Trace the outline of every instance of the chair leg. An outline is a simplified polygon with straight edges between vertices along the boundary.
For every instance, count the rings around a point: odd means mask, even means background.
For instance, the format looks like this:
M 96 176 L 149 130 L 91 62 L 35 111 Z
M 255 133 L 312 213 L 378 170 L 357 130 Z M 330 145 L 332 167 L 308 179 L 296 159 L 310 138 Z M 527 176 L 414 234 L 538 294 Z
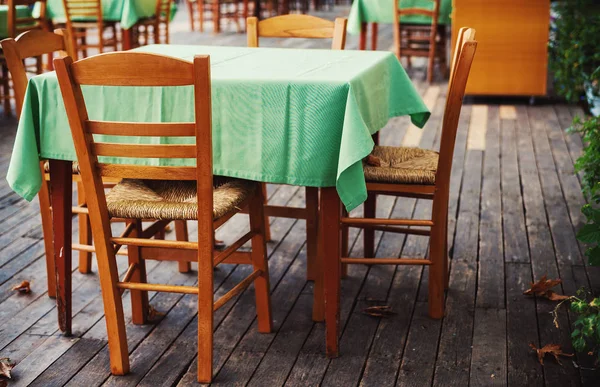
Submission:
M 264 236 L 264 227 L 265 223 L 264 210 L 262 206 L 263 200 L 262 191 L 258 191 L 249 204 L 250 229 L 256 233 L 252 238 L 252 248 L 251 257 L 254 270 L 259 270 L 263 273 L 254 280 L 258 326 L 259 333 L 270 333 L 272 329 L 272 323 L 270 294 L 269 275 L 267 257 L 266 242 Z
M 201 33 L 204 32 L 204 2 L 203 0 L 199 0 L 197 4 L 198 8 L 199 18 L 199 30 Z
M 148 291 L 130 290 L 132 309 L 132 322 L 137 325 L 145 324 L 147 321 L 149 305 L 148 296 Z M 128 259 L 130 265 L 135 264 L 137 267 L 131 278 L 131 282 L 146 283 L 146 271 L 145 262 L 141 256 L 139 247 L 133 246 L 128 246 Z M 142 231 L 141 220 L 135 220 L 135 229 L 132 233 L 133 238 L 139 237 Z
M 78 214 L 79 234 L 79 243 L 83 245 L 92 245 L 92 240 L 91 227 L 89 217 L 87 214 Z M 79 272 L 83 274 L 88 274 L 91 272 L 92 260 L 92 253 L 84 251 L 79 251 Z M 78 205 L 82 206 L 86 204 L 84 191 L 82 182 L 77 182 L 77 189 Z
M 212 378 L 213 348 L 213 257 L 214 235 L 212 224 L 212 214 L 210 221 L 207 219 L 199 220 L 198 225 L 198 348 L 197 381 L 201 383 L 210 383 Z
M 433 262 L 429 267 L 429 278 L 428 282 L 429 292 L 428 297 L 429 315 L 431 318 L 438 319 L 442 318 L 444 314 L 444 291 L 446 283 L 445 272 L 446 272 L 445 265 L 447 254 L 445 250 L 447 234 L 446 227 L 443 226 L 446 219 L 446 214 L 438 206 L 434 198 L 433 213 L 433 217 L 434 225 L 431 229 L 430 242 L 429 259 Z
M 4 113 L 5 117 L 10 117 L 12 113 L 10 97 L 9 73 L 7 66 L 4 61 L 2 64 L 2 76 L 4 107 Z
M 375 231 L 370 228 L 365 228 L 363 231 L 364 255 L 367 258 L 374 258 L 374 247 Z M 371 219 L 376 217 L 376 195 L 369 192 L 367 199 L 364 204 L 364 217 L 367 218 L 371 218 Z
M 187 221 L 183 220 L 179 221 L 175 221 L 175 232 L 177 241 L 189 241 L 188 229 L 187 225 Z M 191 262 L 178 261 L 179 272 L 184 273 L 188 273 L 191 269 Z
M 187 5 L 188 7 L 188 11 L 190 22 L 190 28 L 193 33 L 195 27 L 194 24 L 194 10 L 193 5 L 190 0 L 186 0 Z
M 47 181 L 43 178 L 41 188 L 38 194 L 42 226 L 45 253 L 46 257 L 47 280 L 48 290 L 48 296 L 53 298 L 56 297 L 56 276 L 53 243 L 53 234 L 52 217 L 50 201 L 49 189 Z M 42 178 L 45 175 L 42 161 Z
M 266 240 L 268 242 L 272 241 L 270 229 L 270 221 L 268 216 L 265 216 L 265 226 L 264 231 L 265 231 L 264 235 Z M 262 192 L 263 204 L 264 206 L 268 205 L 268 200 L 267 187 L 265 183 L 262 183 L 261 186 Z
M 316 275 L 315 270 L 315 260 L 317 259 L 318 239 L 318 225 L 319 207 L 318 188 L 314 187 L 306 187 L 306 200 L 307 222 L 306 220 L 307 244 L 306 248 L 307 254 L 307 281 L 314 281 Z
M 349 253 L 348 240 L 349 227 L 341 227 L 341 257 L 348 257 Z M 341 278 L 346 278 L 348 275 L 348 264 L 342 263 L 341 266 Z M 347 211 L 346 212 L 345 207 L 342 211 L 342 216 L 347 218 L 348 214 Z

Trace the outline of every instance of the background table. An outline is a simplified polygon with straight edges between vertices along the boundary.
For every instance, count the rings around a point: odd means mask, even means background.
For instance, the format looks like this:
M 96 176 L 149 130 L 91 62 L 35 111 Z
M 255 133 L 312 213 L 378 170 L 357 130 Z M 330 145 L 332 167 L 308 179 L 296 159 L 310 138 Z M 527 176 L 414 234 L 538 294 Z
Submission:
M 351 211 L 368 197 L 361 163 L 374 146 L 371 135 L 381 129 L 392 116 L 410 115 L 415 126 L 423 127 L 429 116 L 429 112 L 393 53 L 382 52 L 258 48 L 153 45 L 137 49 L 191 60 L 195 54 L 211 55 L 213 122 L 213 165 L 215 174 L 264 182 L 330 188 Z M 41 185 L 40 158 L 49 158 L 55 236 L 54 247 L 60 286 L 67 290 L 70 283 L 71 244 L 71 165 L 76 156 L 55 73 L 48 73 L 31 78 L 26 94 L 7 177 L 9 184 L 14 191 L 30 201 L 37 193 Z M 90 119 L 122 121 L 170 122 L 193 121 L 193 87 L 122 88 L 89 86 L 82 89 L 88 105 Z M 70 291 L 58 291 L 59 321 L 67 321 L 63 327 L 70 332 Z M 185 160 L 132 159 L 126 161 L 150 165 L 164 164 L 183 165 Z M 142 137 L 132 140 L 136 142 L 160 141 L 155 138 Z M 162 143 L 181 141 L 175 138 L 161 138 Z
M 389 24 L 393 23 L 393 0 L 354 0 L 349 16 L 347 30 L 351 34 L 360 34 L 360 41 L 359 46 L 362 51 L 366 48 L 366 31 L 367 23 L 372 23 L 372 33 L 371 42 L 372 50 L 376 50 L 377 34 L 377 27 L 379 23 Z M 438 23 L 442 25 L 447 25 L 451 23 L 452 0 L 441 0 Z M 429 0 L 400 0 L 401 8 L 407 8 L 416 7 L 433 9 L 433 3 Z M 416 24 L 430 24 L 432 19 L 419 15 L 406 15 L 401 18 L 401 22 Z
M 9 37 L 8 30 L 8 11 L 9 5 L 0 5 L 0 39 L 3 39 Z M 17 6 L 17 17 L 22 18 L 31 17 L 31 11 L 28 6 Z
M 131 35 L 132 27 L 140 20 L 144 18 L 154 16 L 156 9 L 156 0 L 102 0 L 102 10 L 104 20 L 109 21 L 119 22 L 120 26 L 123 31 L 122 45 L 124 50 L 132 48 Z M 46 17 L 55 23 L 66 22 L 63 0 L 47 0 L 47 4 Z M 34 17 L 39 17 L 40 9 L 37 3 L 33 13 Z M 175 2 L 172 2 L 171 18 L 173 17 L 177 8 Z

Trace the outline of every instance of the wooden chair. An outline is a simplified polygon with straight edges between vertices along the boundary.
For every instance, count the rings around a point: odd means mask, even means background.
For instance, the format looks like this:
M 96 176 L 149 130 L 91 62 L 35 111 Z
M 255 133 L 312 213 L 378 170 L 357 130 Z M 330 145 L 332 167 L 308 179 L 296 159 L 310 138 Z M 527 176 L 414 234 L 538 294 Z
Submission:
M 435 63 L 437 59 L 444 75 L 446 72 L 446 31 L 445 26 L 438 24 L 440 0 L 426 0 L 433 3 L 433 9 L 419 8 L 402 8 L 402 0 L 397 0 L 393 2 L 394 4 L 394 22 L 393 26 L 395 51 L 399 61 L 403 55 L 407 58 L 409 67 L 411 62 L 411 57 L 428 57 L 427 81 L 432 82 Z M 401 17 L 410 15 L 425 16 L 431 18 L 431 26 L 417 24 L 401 23 Z
M 171 15 L 171 8 L 172 0 L 156 0 L 156 8 L 155 15 L 151 17 L 142 19 L 136 24 L 138 37 L 138 45 L 142 45 L 139 38 L 143 37 L 143 44 L 149 44 L 149 32 L 152 28 L 152 39 L 154 44 L 169 44 L 170 37 L 169 34 L 169 27 Z
M 191 30 L 194 31 L 196 19 L 199 23 L 199 31 L 204 33 L 204 22 L 213 20 L 214 26 L 214 32 L 216 33 L 220 32 L 221 28 L 220 24 L 222 19 L 235 23 L 236 25 L 237 32 L 241 32 L 241 26 L 240 19 L 243 15 L 243 11 L 240 11 L 240 0 L 186 0 L 190 19 Z
M 332 50 L 343 50 L 345 46 L 347 20 L 343 18 L 337 18 L 335 22 L 308 15 L 291 14 L 278 16 L 260 21 L 255 17 L 248 17 L 247 22 L 247 43 L 249 47 L 259 47 L 259 37 L 284 38 L 332 38 Z M 311 280 L 315 279 L 318 231 L 318 187 L 306 187 L 306 205 L 304 209 L 278 206 L 271 206 L 267 204 L 266 193 L 266 185 L 262 184 L 265 200 L 265 212 L 267 216 L 267 239 L 270 239 L 268 216 L 306 219 L 307 223 L 307 279 Z
M 20 116 L 28 82 L 27 72 L 24 62 L 27 58 L 40 57 L 44 54 L 52 54 L 56 52 L 62 57 L 73 54 L 73 49 L 67 30 L 57 30 L 53 33 L 40 30 L 31 30 L 19 35 L 16 39 L 10 38 L 0 41 L 12 79 L 16 103 L 17 116 Z M 56 296 L 56 280 L 54 262 L 52 221 L 49 190 L 47 179 L 44 179 L 38 196 L 39 200 L 47 268 L 48 295 L 52 297 Z M 85 224 L 80 224 L 80 232 L 85 233 Z M 44 161 L 41 165 L 43 176 L 48 176 L 44 171 Z
M 399 233 L 430 236 L 428 259 L 390 258 L 372 258 L 372 251 L 368 251 L 365 258 L 348 258 L 347 246 L 342 246 L 341 264 L 366 264 L 429 265 L 429 316 L 436 319 L 442 318 L 444 314 L 444 291 L 448 285 L 447 227 L 450 180 L 456 133 L 466 84 L 477 45 L 474 39 L 475 30 L 462 27 L 459 33 L 451 68 L 447 99 L 444 113 L 440 149 L 439 153 L 431 150 L 412 148 L 376 146 L 364 164 L 365 176 L 370 204 L 365 205 L 364 218 L 351 218 L 343 215 L 339 222 L 344 233 L 348 227 L 364 228 L 365 250 L 371 249 L 375 230 Z M 404 219 L 375 219 L 375 205 L 376 195 L 387 195 L 433 200 L 432 218 L 426 220 Z M 337 353 L 337 343 L 328 343 L 327 349 L 331 349 L 330 355 Z M 333 334 L 327 340 L 333 340 L 338 336 Z M 412 226 L 422 226 L 430 229 L 415 228 Z
M 270 332 L 272 328 L 266 247 L 264 233 L 263 197 L 259 184 L 251 181 L 222 178 L 213 180 L 212 161 L 210 59 L 206 56 L 196 56 L 193 63 L 178 59 L 140 52 L 103 53 L 74 63 L 70 58 L 55 59 L 55 66 L 80 166 L 83 183 L 86 193 L 96 248 L 108 336 L 111 368 L 112 374 L 121 375 L 129 371 L 128 350 L 121 294 L 126 289 L 131 290 L 133 323 L 143 323 L 146 319 L 148 290 L 198 294 L 198 381 L 208 383 L 212 380 L 213 311 L 218 309 L 253 282 L 255 287 L 259 332 Z M 196 121 L 191 123 L 138 123 L 95 121 L 89 120 L 80 85 L 125 86 L 194 86 Z M 198 263 L 198 286 L 176 286 L 146 283 L 145 259 L 175 260 Z M 246 206 L 250 212 L 250 231 L 228 248 L 215 255 L 213 249 L 213 231 Z M 253 272 L 217 301 L 213 303 L 213 268 L 224 261 L 253 265 Z M 145 239 L 172 219 L 198 220 L 198 242 L 183 242 Z M 95 142 L 92 134 L 107 134 L 125 136 L 194 136 L 195 145 L 149 145 Z M 110 156 L 117 157 L 186 158 L 196 160 L 196 167 L 161 167 L 99 163 L 97 156 Z M 123 244 L 129 246 L 129 267 L 123 279 L 119 280 L 115 254 Z M 113 238 L 110 225 L 111 217 L 127 218 L 130 222 L 121 236 Z M 125 179 L 106 195 L 102 184 L 102 177 Z M 251 241 L 252 253 L 236 252 L 246 241 Z M 153 225 L 142 230 L 141 219 L 157 219 Z M 160 197 L 161 204 L 153 201 Z
M 46 1 L 40 1 L 41 8 L 40 17 L 37 19 L 30 16 L 23 17 L 19 15 L 18 7 L 29 7 L 36 3 L 36 0 L 8 0 L 7 25 L 8 38 L 14 38 L 23 32 L 38 29 L 48 29 L 45 21 L 46 5 Z M 2 97 L 5 115 L 10 115 L 11 111 L 11 102 L 9 72 L 4 55 L 0 55 L 0 62 L 2 66 Z M 38 74 L 42 72 L 42 58 L 38 56 L 33 71 Z
M 103 17 L 101 0 L 63 0 L 66 19 L 66 26 L 70 34 L 73 41 L 73 45 L 76 49 L 76 56 L 81 52 L 83 57 L 87 57 L 87 48 L 93 48 L 98 49 L 101 54 L 108 47 L 116 52 L 118 41 L 116 27 L 116 22 L 110 21 L 104 21 Z M 88 31 L 96 29 L 97 39 L 97 43 L 88 43 Z M 104 37 L 107 30 L 111 31 L 109 37 Z

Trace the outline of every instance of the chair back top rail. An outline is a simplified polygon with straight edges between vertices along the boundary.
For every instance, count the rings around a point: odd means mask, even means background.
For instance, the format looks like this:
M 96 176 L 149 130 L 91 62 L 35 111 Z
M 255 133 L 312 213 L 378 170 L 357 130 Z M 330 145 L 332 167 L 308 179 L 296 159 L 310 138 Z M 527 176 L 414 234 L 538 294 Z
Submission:
M 259 47 L 259 37 L 290 38 L 300 38 L 321 39 L 332 38 L 332 49 L 342 50 L 345 46 L 347 18 L 336 18 L 333 22 L 328 20 L 309 15 L 291 14 L 278 16 L 259 21 L 256 17 L 251 17 L 247 18 L 247 35 L 248 47 Z
M 8 68 L 12 78 L 17 110 L 17 115 L 20 115 L 28 81 L 26 68 L 24 63 L 24 59 L 34 57 L 38 57 L 42 55 L 57 52 L 59 57 L 72 56 L 74 51 L 68 31 L 63 29 L 58 29 L 53 32 L 49 32 L 39 29 L 35 29 L 23 33 L 14 39 L 10 38 L 2 40 L 1 44 Z

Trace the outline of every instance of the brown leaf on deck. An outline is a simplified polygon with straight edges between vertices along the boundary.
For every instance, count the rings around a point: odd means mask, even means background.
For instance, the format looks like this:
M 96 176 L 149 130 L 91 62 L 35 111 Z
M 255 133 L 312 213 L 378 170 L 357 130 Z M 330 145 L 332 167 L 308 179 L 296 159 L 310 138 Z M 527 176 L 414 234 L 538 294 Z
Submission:
M 18 285 L 15 286 L 11 289 L 14 291 L 18 291 L 18 292 L 23 294 L 27 294 L 31 292 L 30 286 L 30 282 L 28 281 L 23 281 Z
M 396 312 L 392 311 L 390 307 L 386 305 L 383 305 L 379 306 L 375 306 L 367 307 L 363 312 L 368 315 L 374 317 L 381 317 L 385 318 L 390 317 L 396 314 Z
M 0 387 L 6 387 L 8 386 L 8 382 L 7 381 L 2 379 L 1 381 L 0 379 Z
M 165 316 L 165 313 L 161 312 L 157 310 L 151 305 L 149 305 L 148 310 L 148 319 L 150 322 L 158 320 Z
M 15 364 L 11 362 L 9 358 L 0 358 L 0 376 L 7 377 L 5 378 L 11 379 L 11 370 L 14 368 Z M 3 381 L 1 380 L 0 380 L 1 383 Z
M 562 279 L 547 279 L 547 275 L 543 275 L 540 280 L 534 283 L 531 283 L 531 288 L 523 292 L 523 294 L 528 295 L 534 295 L 544 297 L 552 301 L 557 301 L 564 300 L 569 298 L 569 296 L 557 294 L 557 293 L 550 289 L 562 283 Z
M 537 354 L 540 364 L 544 364 L 543 360 L 546 354 L 550 354 L 556 359 L 557 363 L 563 365 L 560 361 L 559 356 L 563 356 L 572 357 L 572 354 L 563 353 L 560 345 L 556 344 L 547 344 L 541 348 L 537 348 L 533 343 L 528 344 Z

